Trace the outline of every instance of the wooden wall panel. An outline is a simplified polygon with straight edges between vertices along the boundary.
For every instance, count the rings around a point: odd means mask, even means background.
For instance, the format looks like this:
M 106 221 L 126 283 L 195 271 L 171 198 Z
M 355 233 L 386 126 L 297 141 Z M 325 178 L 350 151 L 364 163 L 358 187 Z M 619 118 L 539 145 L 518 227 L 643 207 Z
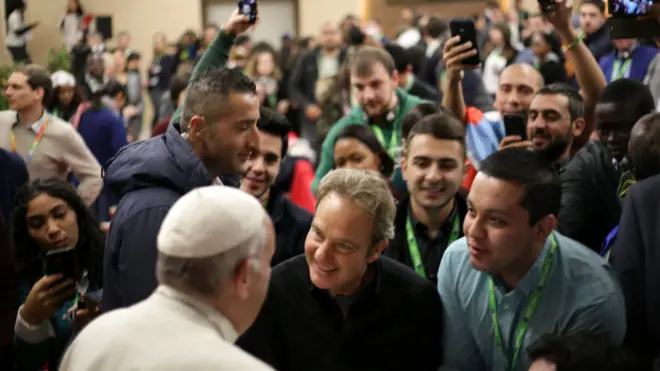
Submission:
M 392 0 L 367 0 L 368 4 L 364 7 L 368 14 L 363 14 L 364 18 L 376 19 L 380 22 L 385 32 L 388 36 L 392 36 L 396 33 L 401 21 L 401 11 L 407 7 L 412 7 L 424 13 L 436 15 L 448 19 L 454 17 L 470 17 L 478 13 L 482 12 L 485 7 L 486 0 L 449 0 L 445 2 L 426 4 L 421 1 L 408 1 L 409 5 L 391 5 Z M 400 0 L 394 3 L 401 3 Z

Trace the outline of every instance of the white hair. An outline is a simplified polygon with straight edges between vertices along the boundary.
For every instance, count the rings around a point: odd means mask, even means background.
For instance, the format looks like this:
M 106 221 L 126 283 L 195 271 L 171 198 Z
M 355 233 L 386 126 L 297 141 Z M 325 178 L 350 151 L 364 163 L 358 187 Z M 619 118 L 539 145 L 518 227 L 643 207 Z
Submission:
M 266 222 L 264 222 L 264 228 L 260 228 L 255 234 L 242 243 L 220 254 L 202 258 L 183 258 L 170 256 L 159 252 L 156 270 L 156 275 L 159 283 L 184 291 L 191 292 L 207 296 L 217 294 L 220 287 L 226 282 L 232 279 L 238 266 L 247 260 L 250 268 L 255 272 L 260 269 L 262 262 L 262 252 L 267 242 L 267 233 Z

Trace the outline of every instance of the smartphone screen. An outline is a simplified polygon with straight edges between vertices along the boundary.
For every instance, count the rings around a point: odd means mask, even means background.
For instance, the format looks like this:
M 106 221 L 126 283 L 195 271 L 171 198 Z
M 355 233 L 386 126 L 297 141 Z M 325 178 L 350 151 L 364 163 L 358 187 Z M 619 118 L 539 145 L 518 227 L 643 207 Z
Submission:
M 68 248 L 57 249 L 48 251 L 45 258 L 46 266 L 46 275 L 63 274 L 63 280 L 72 279 L 74 282 L 76 278 L 75 269 L 75 251 L 73 247 L 66 247 Z
M 608 8 L 610 12 L 613 16 L 630 16 L 634 17 L 647 15 L 653 6 L 654 0 L 608 0 Z
M 472 19 L 466 18 L 455 18 L 450 21 L 450 28 L 452 37 L 456 36 L 460 36 L 462 42 L 460 43 L 471 42 L 474 47 L 477 51 L 477 54 L 464 60 L 463 63 L 466 65 L 476 65 L 480 64 L 479 50 L 478 49 L 477 34 L 474 22 Z
M 517 115 L 504 115 L 503 120 L 505 128 L 506 136 L 520 136 L 522 140 L 526 140 L 527 133 L 526 128 L 526 123 L 524 115 Z
M 250 23 L 255 23 L 257 16 L 257 0 L 238 0 L 238 6 L 240 14 L 247 15 L 249 18 Z

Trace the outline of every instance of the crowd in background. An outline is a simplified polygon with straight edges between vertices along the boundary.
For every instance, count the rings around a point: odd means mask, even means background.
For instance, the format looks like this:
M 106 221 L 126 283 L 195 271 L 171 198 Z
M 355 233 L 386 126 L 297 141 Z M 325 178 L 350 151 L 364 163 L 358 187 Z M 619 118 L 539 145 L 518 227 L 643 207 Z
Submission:
M 33 370 L 213 369 L 278 370 L 410 370 L 485 371 L 660 370 L 660 327 L 655 316 L 660 293 L 656 275 L 660 197 L 660 63 L 657 40 L 610 39 L 602 0 L 583 0 L 573 13 L 571 1 L 557 0 L 555 10 L 544 14 L 524 9 L 520 0 L 506 10 L 493 1 L 469 20 L 476 28 L 476 45 L 451 35 L 451 17 L 404 9 L 398 33 L 387 36 L 378 21 L 347 15 L 338 23 L 327 21 L 313 38 L 282 35 L 280 47 L 250 37 L 249 30 L 257 26 L 235 12 L 226 23 L 187 31 L 175 42 L 159 31 L 153 35 L 153 59 L 145 62 L 126 31 L 107 39 L 94 29 L 79 0 L 70 0 L 60 26 L 71 69 L 52 72 L 32 63 L 25 47 L 36 24 L 24 20 L 25 2 L 19 1 L 8 11 L 6 44 L 16 65 L 2 88 L 10 109 L 0 113 L 0 369 Z M 73 277 L 50 271 L 51 253 L 74 250 Z M 521 131 L 513 131 L 513 121 L 523 122 Z

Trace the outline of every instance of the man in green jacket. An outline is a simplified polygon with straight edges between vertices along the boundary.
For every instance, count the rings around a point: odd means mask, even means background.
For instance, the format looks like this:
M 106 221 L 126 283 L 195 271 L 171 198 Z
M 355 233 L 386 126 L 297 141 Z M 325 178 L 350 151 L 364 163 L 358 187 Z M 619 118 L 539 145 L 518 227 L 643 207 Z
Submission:
M 350 71 L 351 88 L 359 104 L 349 114 L 338 121 L 331 129 L 323 142 L 320 160 L 312 187 L 314 194 L 320 181 L 333 167 L 333 157 L 335 138 L 347 126 L 355 124 L 362 125 L 370 125 L 383 146 L 394 159 L 396 164 L 399 164 L 401 148 L 401 126 L 403 116 L 416 105 L 424 101 L 397 88 L 399 77 L 393 60 L 387 51 L 381 48 L 366 46 L 355 52 L 351 62 Z

